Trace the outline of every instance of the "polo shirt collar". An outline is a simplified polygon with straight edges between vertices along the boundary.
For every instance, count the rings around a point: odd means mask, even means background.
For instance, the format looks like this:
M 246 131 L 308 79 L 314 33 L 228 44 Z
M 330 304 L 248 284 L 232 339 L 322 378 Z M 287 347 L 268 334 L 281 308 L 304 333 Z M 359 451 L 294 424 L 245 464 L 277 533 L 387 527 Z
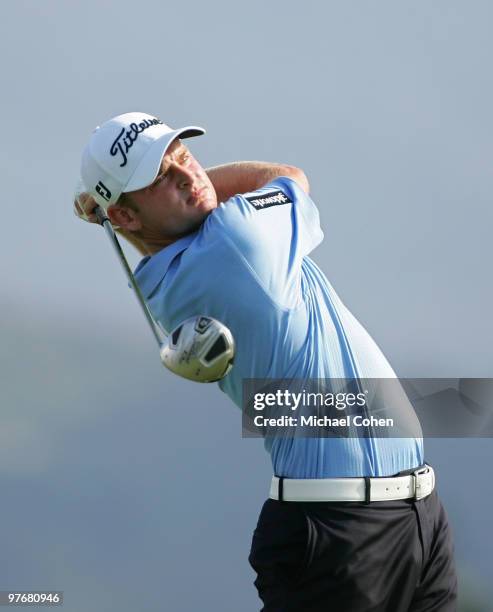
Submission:
M 148 299 L 156 287 L 161 282 L 174 258 L 188 247 L 194 240 L 198 232 L 197 231 L 180 239 L 151 256 L 144 257 L 139 263 L 135 269 L 134 274 L 136 280 L 145 298 Z

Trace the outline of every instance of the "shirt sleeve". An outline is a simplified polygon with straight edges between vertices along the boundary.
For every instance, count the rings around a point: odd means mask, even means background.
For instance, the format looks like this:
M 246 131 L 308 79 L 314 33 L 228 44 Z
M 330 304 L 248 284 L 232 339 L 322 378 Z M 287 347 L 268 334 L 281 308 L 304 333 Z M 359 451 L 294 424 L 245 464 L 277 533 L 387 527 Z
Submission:
M 312 200 L 294 180 L 286 177 L 280 177 L 255 192 L 237 195 L 220 205 L 207 219 L 204 225 L 204 238 L 221 236 L 240 257 L 244 265 L 248 267 L 273 300 L 282 306 L 289 308 L 297 306 L 301 299 L 301 275 L 303 258 L 319 245 L 323 239 L 318 210 Z

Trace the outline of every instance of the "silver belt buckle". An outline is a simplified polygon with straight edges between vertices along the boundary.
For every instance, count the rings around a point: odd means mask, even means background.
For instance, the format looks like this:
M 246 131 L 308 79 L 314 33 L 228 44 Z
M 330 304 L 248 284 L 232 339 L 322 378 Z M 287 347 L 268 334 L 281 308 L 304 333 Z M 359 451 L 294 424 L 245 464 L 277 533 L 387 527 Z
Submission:
M 419 475 L 425 474 L 429 472 L 429 466 L 426 466 L 413 472 L 412 475 L 414 478 L 415 491 L 413 499 L 416 501 L 422 499 L 428 495 L 425 494 L 421 494 L 421 490 L 422 486 L 419 482 Z

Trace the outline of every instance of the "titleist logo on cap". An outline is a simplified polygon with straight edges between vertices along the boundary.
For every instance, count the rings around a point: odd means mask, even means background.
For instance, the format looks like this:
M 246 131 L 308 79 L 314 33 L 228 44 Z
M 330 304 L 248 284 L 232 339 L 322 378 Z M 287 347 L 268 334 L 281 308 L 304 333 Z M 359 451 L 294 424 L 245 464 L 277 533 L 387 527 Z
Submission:
M 121 160 L 120 167 L 124 167 L 128 162 L 127 154 L 137 139 L 140 133 L 154 125 L 162 124 L 164 123 L 157 118 L 149 120 L 147 119 L 142 120 L 139 124 L 135 123 L 131 123 L 128 128 L 129 129 L 122 128 L 120 132 L 112 144 L 110 150 L 111 156 L 121 155 Z

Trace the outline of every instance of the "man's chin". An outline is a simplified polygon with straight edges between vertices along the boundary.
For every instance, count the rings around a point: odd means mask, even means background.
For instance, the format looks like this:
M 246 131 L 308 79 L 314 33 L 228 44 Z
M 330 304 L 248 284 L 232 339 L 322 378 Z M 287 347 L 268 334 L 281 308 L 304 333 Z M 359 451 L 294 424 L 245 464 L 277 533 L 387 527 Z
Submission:
M 192 233 L 198 230 L 202 225 L 211 212 L 215 209 L 214 208 L 210 208 L 203 211 L 200 211 L 200 215 L 196 221 L 190 223 L 188 230 L 181 235 L 183 236 Z
M 217 197 L 213 194 L 206 192 L 203 198 L 200 199 L 197 204 L 197 207 L 202 210 L 206 210 L 210 211 L 217 207 Z

